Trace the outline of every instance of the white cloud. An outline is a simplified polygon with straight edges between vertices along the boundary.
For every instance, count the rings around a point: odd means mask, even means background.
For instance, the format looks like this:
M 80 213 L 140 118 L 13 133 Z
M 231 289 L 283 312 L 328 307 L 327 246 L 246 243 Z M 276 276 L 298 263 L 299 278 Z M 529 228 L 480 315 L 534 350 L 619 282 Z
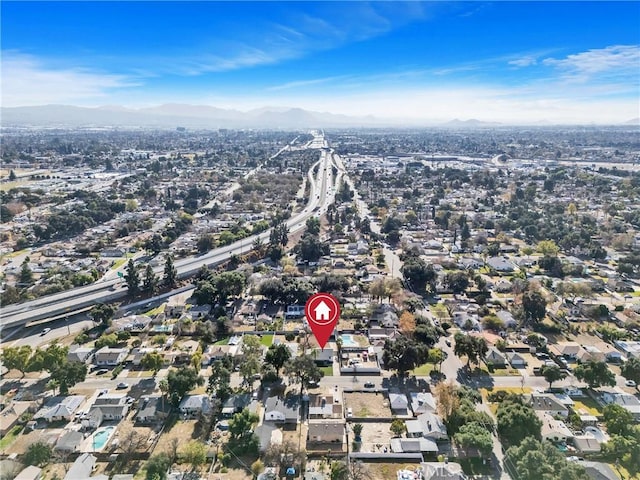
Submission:
M 525 67 L 535 65 L 537 64 L 537 60 L 536 57 L 532 56 L 525 56 L 520 58 L 509 61 L 508 64 L 513 66 L 520 67 Z
M 270 87 L 267 88 L 268 91 L 275 91 L 291 89 L 323 84 L 346 79 L 352 77 L 349 75 L 341 75 L 335 76 L 314 79 L 295 81 L 288 82 Z
M 130 79 L 121 75 L 99 73 L 77 68 L 54 68 L 44 66 L 33 57 L 15 52 L 3 52 L 1 61 L 2 71 L 1 76 L 2 106 L 15 106 L 38 105 L 57 103 L 67 103 L 82 104 L 102 99 L 107 100 L 114 90 L 137 86 L 138 84 Z
M 617 45 L 599 49 L 593 49 L 583 52 L 570 55 L 563 59 L 547 58 L 542 61 L 544 65 L 556 67 L 560 70 L 564 79 L 577 82 L 585 82 L 602 78 L 621 78 L 626 77 L 633 81 L 637 84 L 640 76 L 640 45 Z

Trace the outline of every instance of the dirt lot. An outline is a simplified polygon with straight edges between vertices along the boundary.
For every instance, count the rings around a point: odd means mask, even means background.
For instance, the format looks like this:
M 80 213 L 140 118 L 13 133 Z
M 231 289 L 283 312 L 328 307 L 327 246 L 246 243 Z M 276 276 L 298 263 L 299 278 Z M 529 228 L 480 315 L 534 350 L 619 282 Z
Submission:
M 173 454 L 174 448 L 178 448 L 192 439 L 197 421 L 195 420 L 178 420 L 171 428 L 163 432 L 152 454 L 157 454 L 161 452 L 169 453 Z M 174 443 L 176 439 L 178 443 Z
M 391 417 L 392 415 L 391 411 L 388 405 L 388 398 L 381 393 L 375 392 L 350 392 L 344 394 L 345 411 L 349 407 L 353 409 L 353 417 Z
M 365 465 L 370 475 L 368 478 L 372 480 L 387 480 L 397 478 L 397 471 L 403 469 L 414 470 L 419 466 L 418 464 L 400 463 L 370 463 Z
M 390 427 L 390 423 L 370 423 L 362 423 L 363 427 L 361 437 L 362 439 L 361 452 L 375 452 L 382 451 L 385 447 L 389 448 L 391 436 Z

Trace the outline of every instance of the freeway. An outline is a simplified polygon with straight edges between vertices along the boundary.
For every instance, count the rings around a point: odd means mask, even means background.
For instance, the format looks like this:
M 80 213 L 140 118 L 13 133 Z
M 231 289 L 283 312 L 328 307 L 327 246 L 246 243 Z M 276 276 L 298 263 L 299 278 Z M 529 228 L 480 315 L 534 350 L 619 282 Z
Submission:
M 127 290 L 120 279 L 106 281 L 100 281 L 90 285 L 55 294 L 20 304 L 3 307 L 0 313 L 0 325 L 3 330 L 24 325 L 36 321 L 44 321 L 74 312 L 102 302 L 107 303 L 127 297 Z M 308 176 L 310 188 L 309 202 L 303 210 L 290 217 L 286 222 L 291 234 L 304 230 L 306 219 L 323 214 L 334 199 L 337 181 L 342 176 L 342 170 L 338 169 L 339 175 L 334 179 L 331 167 L 334 163 L 332 152 L 323 148 L 320 160 L 309 169 Z M 196 274 L 203 265 L 214 266 L 222 263 L 232 256 L 248 252 L 254 240 L 259 238 L 263 241 L 269 241 L 270 229 L 257 235 L 251 236 L 224 247 L 219 248 L 202 255 L 176 260 L 175 264 L 179 279 L 184 279 Z M 324 138 L 318 138 L 318 144 L 326 145 Z M 158 267 L 156 273 L 162 273 L 162 267 Z M 317 173 L 314 178 L 314 172 L 317 167 Z

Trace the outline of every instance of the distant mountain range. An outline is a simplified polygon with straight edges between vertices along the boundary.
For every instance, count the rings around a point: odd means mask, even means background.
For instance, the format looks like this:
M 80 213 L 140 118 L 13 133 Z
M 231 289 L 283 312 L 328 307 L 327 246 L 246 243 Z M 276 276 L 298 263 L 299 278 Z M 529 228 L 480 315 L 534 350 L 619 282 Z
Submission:
M 167 104 L 154 107 L 134 109 L 117 106 L 105 106 L 92 108 L 63 105 L 52 105 L 25 107 L 5 107 L 1 108 L 2 118 L 2 126 L 35 126 L 100 127 L 110 126 L 125 127 L 148 127 L 231 128 L 251 127 L 256 128 L 301 128 L 343 126 L 381 126 L 389 123 L 371 116 L 355 117 L 324 112 L 317 112 L 294 108 L 266 107 L 245 112 L 202 105 Z
M 372 116 L 353 116 L 305 110 L 300 108 L 265 107 L 244 112 L 232 109 L 225 109 L 204 105 L 171 104 L 135 109 L 114 105 L 110 105 L 93 108 L 64 105 L 52 105 L 21 107 L 4 107 L 0 109 L 2 126 L 65 127 L 117 127 L 121 128 L 140 127 L 171 128 L 181 127 L 192 128 L 267 128 L 278 129 L 326 127 L 374 127 L 397 126 L 414 127 L 425 126 L 466 129 L 499 127 L 507 124 L 470 119 L 466 120 L 457 119 L 439 123 L 433 121 L 407 120 L 388 118 L 383 119 Z M 622 125 L 640 125 L 640 119 L 636 118 L 623 123 Z M 551 122 L 533 122 L 529 125 L 551 125 Z

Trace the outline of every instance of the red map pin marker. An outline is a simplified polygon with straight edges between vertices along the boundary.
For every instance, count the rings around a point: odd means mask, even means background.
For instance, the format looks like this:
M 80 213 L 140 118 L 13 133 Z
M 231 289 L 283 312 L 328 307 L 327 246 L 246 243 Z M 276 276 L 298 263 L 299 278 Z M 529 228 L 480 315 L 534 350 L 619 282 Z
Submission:
M 309 298 L 305 305 L 305 313 L 307 321 L 319 345 L 323 349 L 334 330 L 337 324 L 340 314 L 340 308 L 338 300 L 332 295 L 325 293 L 317 293 Z

